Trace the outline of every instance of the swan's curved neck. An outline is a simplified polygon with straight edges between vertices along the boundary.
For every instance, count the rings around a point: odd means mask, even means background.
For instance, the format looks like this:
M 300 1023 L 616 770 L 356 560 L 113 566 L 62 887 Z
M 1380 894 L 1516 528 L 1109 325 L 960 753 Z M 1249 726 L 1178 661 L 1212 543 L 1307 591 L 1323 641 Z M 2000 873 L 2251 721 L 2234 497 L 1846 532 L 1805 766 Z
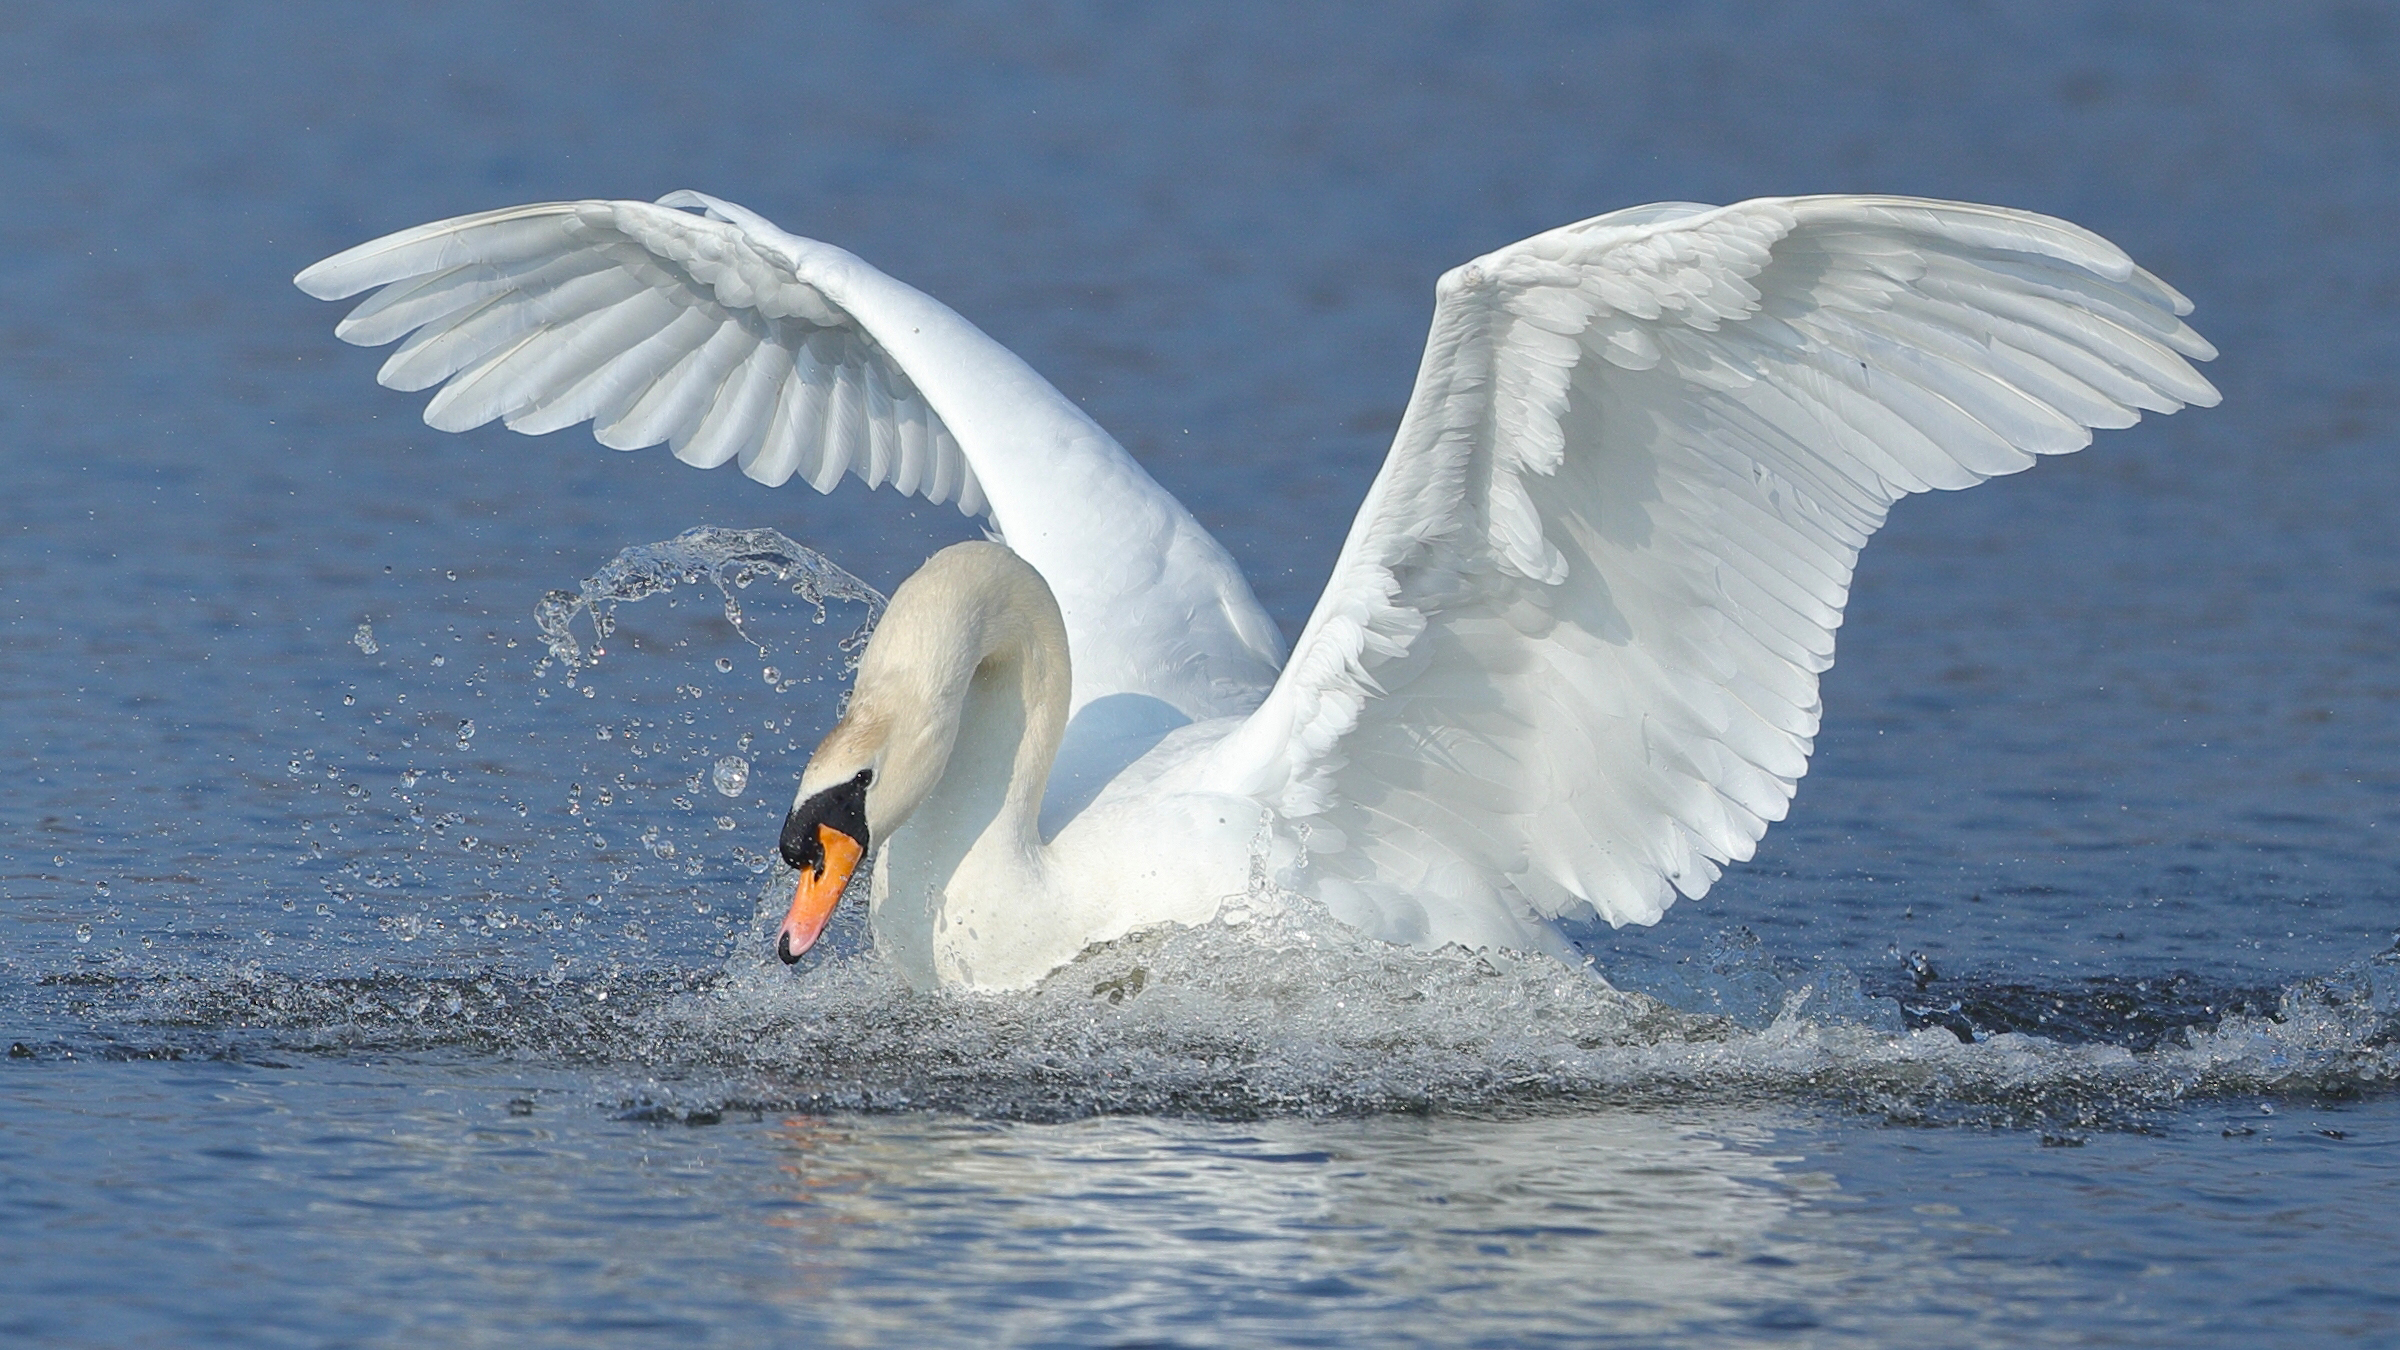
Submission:
M 975 981 L 948 952 L 987 942 L 1000 934 L 986 925 L 1023 925 L 1045 903 L 1044 852 L 1038 832 L 1040 802 L 1066 724 L 1071 684 L 1066 637 L 1056 604 L 1039 575 L 1003 546 L 973 542 L 944 550 L 898 590 L 862 660 L 850 712 L 843 721 L 880 732 L 883 744 L 868 804 L 869 828 L 882 844 L 873 905 L 877 942 L 914 982 Z M 952 925 L 965 925 L 964 945 L 941 940 Z M 817 757 L 824 760 L 844 730 L 838 727 Z

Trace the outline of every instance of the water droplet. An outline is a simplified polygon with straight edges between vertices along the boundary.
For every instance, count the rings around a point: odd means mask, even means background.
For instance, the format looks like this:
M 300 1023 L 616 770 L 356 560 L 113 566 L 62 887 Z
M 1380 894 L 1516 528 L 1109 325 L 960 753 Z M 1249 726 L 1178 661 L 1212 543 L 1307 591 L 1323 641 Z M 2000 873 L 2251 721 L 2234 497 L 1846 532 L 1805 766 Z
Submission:
M 344 706 L 354 706 L 356 701 L 355 696 L 346 694 L 342 701 Z
M 87 943 L 92 939 L 93 933 L 92 925 L 87 922 L 78 924 L 75 931 L 76 939 L 79 944 Z
M 352 642 L 363 654 L 372 655 L 379 651 L 380 647 L 373 633 L 371 624 L 363 622 L 356 627 Z
M 446 665 L 446 657 L 438 654 L 431 658 L 430 664 L 437 668 Z
M 719 673 L 730 673 L 733 668 L 733 663 L 729 658 L 721 657 L 716 659 L 715 666 Z
M 445 570 L 446 580 L 454 582 L 458 580 L 458 573 L 454 570 Z
M 604 850 L 608 847 L 605 837 L 597 834 L 589 835 L 589 841 L 592 847 L 597 850 Z
M 750 770 L 748 761 L 739 755 L 730 755 L 717 759 L 711 772 L 711 784 L 718 793 L 728 798 L 738 798 L 746 791 Z
M 770 666 L 762 669 L 762 676 L 765 683 L 772 685 L 779 683 L 781 676 L 778 668 Z
M 476 728 L 474 722 L 470 719 L 460 721 L 457 733 L 456 744 L 459 749 L 466 749 L 476 734 Z
M 719 816 L 716 821 L 716 827 L 721 831 L 731 831 L 737 828 L 737 822 L 731 816 Z
M 403 789 L 412 789 L 421 778 L 421 772 L 412 768 L 404 771 L 400 777 L 400 782 Z
M 289 898 L 286 898 L 281 901 L 281 909 L 285 912 L 289 913 L 294 911 L 296 907 L 296 902 Z

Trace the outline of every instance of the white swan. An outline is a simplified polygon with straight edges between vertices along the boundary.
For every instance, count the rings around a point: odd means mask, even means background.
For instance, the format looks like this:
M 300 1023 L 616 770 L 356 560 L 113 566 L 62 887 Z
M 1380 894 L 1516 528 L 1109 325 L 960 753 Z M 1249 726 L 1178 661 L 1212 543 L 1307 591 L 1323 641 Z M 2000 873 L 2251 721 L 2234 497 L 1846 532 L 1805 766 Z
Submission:
M 786 234 L 742 207 L 683 191 L 655 203 L 591 201 L 525 206 L 434 223 L 359 246 L 301 272 L 296 284 L 327 300 L 382 286 L 335 330 L 361 346 L 408 337 L 379 375 L 394 389 L 441 387 L 424 414 L 433 427 L 549 431 L 590 419 L 601 442 L 624 450 L 669 441 L 678 459 L 831 490 L 845 473 L 986 516 L 1004 543 L 946 549 L 901 587 L 862 660 L 852 707 L 807 764 L 782 843 L 802 880 L 778 947 L 791 960 L 814 939 L 861 857 L 875 852 L 875 940 L 918 985 L 1025 988 L 1088 946 L 1152 924 L 1205 922 L 1262 867 L 1386 941 L 1565 951 L 1554 918 L 1654 923 L 1678 893 L 1697 898 L 1784 813 L 1808 758 L 1855 555 L 1900 496 L 2017 471 L 2113 427 L 2219 397 L 2189 362 L 2215 354 L 2181 319 L 2190 303 L 2098 236 L 2056 219 L 2001 208 L 1891 197 L 1813 197 L 1636 207 L 1544 233 L 1446 273 L 1418 380 L 1392 448 L 1291 657 L 1224 549 L 1099 427 L 1016 357 L 946 307 L 831 246 Z

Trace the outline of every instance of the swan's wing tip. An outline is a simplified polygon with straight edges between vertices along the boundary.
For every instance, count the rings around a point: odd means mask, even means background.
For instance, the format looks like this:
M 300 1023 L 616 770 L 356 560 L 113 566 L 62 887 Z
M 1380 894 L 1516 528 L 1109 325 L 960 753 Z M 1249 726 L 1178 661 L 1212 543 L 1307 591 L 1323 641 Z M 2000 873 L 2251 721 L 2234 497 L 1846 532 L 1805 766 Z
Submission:
M 292 277 L 295 287 L 319 300 L 344 300 L 375 291 L 334 328 L 337 338 L 360 347 L 402 342 L 376 377 L 385 387 L 408 392 L 444 386 L 425 408 L 427 425 L 455 432 L 496 419 L 532 435 L 589 420 L 600 443 L 619 448 L 673 442 L 679 458 L 704 468 L 738 459 L 749 475 L 773 486 L 797 475 L 826 492 L 846 473 L 979 516 L 989 511 L 981 479 L 923 387 L 931 380 L 956 388 L 940 363 L 910 372 L 878 337 L 900 303 L 915 325 L 949 319 L 951 347 L 990 342 L 954 316 L 922 313 L 911 292 L 834 249 L 793 237 L 739 204 L 684 188 L 653 202 L 593 199 L 525 204 L 436 221 L 380 236 L 314 263 Z M 831 258 L 851 282 L 872 275 L 870 292 L 836 301 L 815 283 L 808 267 Z
M 313 298 L 322 301 L 335 301 L 348 298 L 367 288 L 374 283 L 355 280 L 350 274 L 347 265 L 359 250 L 351 249 L 319 261 L 302 270 L 293 277 L 293 285 Z

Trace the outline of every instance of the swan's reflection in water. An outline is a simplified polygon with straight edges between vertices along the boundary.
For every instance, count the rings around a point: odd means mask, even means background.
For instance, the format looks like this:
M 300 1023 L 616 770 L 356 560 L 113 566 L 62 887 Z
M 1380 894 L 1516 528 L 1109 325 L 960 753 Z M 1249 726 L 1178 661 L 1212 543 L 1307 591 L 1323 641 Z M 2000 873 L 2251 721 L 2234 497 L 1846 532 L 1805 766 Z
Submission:
M 1852 1329 L 1886 1340 L 1914 1318 L 1951 1335 L 1999 1310 L 2000 1289 L 1934 1289 L 1909 1250 L 1923 1234 L 1852 1222 L 1835 1179 L 1775 1150 L 1771 1120 L 1618 1112 L 1499 1121 L 1400 1118 L 1217 1125 L 1117 1117 L 1049 1127 L 786 1118 L 778 1127 L 787 1204 L 776 1217 L 794 1266 L 791 1313 L 840 1343 L 897 1343 L 912 1332 L 980 1330 L 996 1342 L 1205 1343 L 1324 1338 L 1342 1343 L 1503 1341 L 1643 1344 L 1777 1333 L 1808 1343 L 1842 1343 Z

